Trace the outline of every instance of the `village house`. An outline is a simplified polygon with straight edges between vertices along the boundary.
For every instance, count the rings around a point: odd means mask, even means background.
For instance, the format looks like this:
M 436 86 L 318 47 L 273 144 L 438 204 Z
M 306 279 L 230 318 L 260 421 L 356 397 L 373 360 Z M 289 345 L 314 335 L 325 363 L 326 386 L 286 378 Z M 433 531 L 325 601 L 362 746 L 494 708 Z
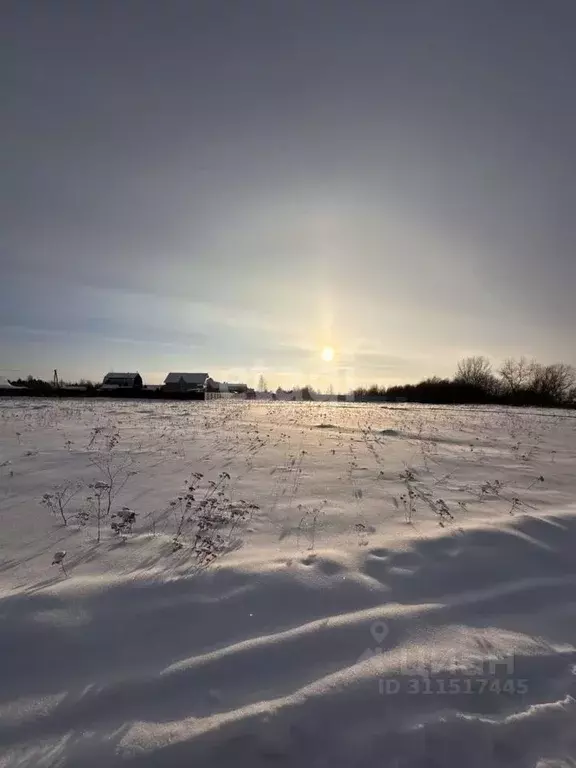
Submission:
M 131 389 L 141 389 L 143 385 L 142 378 L 139 373 L 121 373 L 109 372 L 104 378 L 102 385 L 99 389 L 106 390 Z
M 207 373 L 186 373 L 170 372 L 165 379 L 163 389 L 167 392 L 204 392 L 206 382 L 209 378 Z

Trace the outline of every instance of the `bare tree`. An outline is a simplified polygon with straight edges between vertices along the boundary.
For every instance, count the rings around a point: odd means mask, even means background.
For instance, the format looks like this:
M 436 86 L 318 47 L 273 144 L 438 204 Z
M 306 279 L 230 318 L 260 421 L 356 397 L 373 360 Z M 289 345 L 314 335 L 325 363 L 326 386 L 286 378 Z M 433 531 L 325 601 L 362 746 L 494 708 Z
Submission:
M 483 356 L 472 356 L 461 360 L 458 363 L 455 381 L 459 383 L 481 388 L 487 391 L 491 391 L 495 385 L 495 378 L 492 371 L 492 366 L 489 360 Z
M 258 391 L 262 392 L 266 392 L 267 390 L 267 383 L 265 378 L 263 374 L 260 374 L 258 382 Z
M 511 358 L 506 359 L 499 371 L 505 387 L 508 392 L 515 393 L 522 389 L 529 387 L 533 378 L 535 363 L 522 356 L 518 360 Z
M 531 386 L 536 392 L 542 396 L 558 402 L 565 402 L 570 398 L 572 390 L 576 385 L 576 371 L 573 366 L 563 363 L 556 363 L 549 365 L 533 364 Z

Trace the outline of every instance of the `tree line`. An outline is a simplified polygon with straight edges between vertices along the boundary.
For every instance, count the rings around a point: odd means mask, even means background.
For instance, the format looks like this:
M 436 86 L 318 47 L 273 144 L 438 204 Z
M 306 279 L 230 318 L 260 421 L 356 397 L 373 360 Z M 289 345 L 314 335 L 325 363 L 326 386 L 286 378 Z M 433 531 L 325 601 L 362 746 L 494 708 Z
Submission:
M 399 399 L 414 402 L 444 404 L 496 404 L 549 407 L 576 407 L 576 368 L 564 363 L 542 364 L 524 357 L 518 359 L 508 358 L 496 372 L 490 362 L 485 356 L 473 356 L 460 360 L 453 378 L 430 377 L 416 384 L 398 385 L 386 388 L 375 385 L 368 388 L 359 388 L 354 391 L 354 398 L 358 400 L 371 400 L 378 399 L 395 400 Z
M 21 378 L 9 381 L 13 386 L 26 388 L 39 395 L 51 395 L 54 391 L 54 383 L 47 381 L 28 375 L 27 379 Z M 74 387 L 81 387 L 85 388 L 87 392 L 91 392 L 96 391 L 100 384 L 88 380 L 82 379 L 78 382 L 72 382 L 60 381 L 59 388 Z
M 576 368 L 564 363 L 542 364 L 524 357 L 518 359 L 508 358 L 496 371 L 485 356 L 473 356 L 459 360 L 454 376 L 450 378 L 430 377 L 416 384 L 397 385 L 389 387 L 375 385 L 355 389 L 351 394 L 354 400 L 365 401 L 383 400 L 390 401 L 404 400 L 408 402 L 439 404 L 494 404 L 548 407 L 576 407 Z M 39 395 L 48 395 L 54 392 L 52 383 L 31 377 L 11 381 L 14 385 L 24 387 Z M 278 390 L 280 394 L 293 394 L 293 399 L 314 400 L 317 394 L 311 386 L 296 387 L 289 393 Z M 79 383 L 89 395 L 97 390 L 98 385 L 82 379 Z M 258 387 L 259 391 L 266 391 L 266 380 L 261 375 Z M 328 394 L 333 394 L 332 386 Z M 62 382 L 63 387 L 70 386 Z

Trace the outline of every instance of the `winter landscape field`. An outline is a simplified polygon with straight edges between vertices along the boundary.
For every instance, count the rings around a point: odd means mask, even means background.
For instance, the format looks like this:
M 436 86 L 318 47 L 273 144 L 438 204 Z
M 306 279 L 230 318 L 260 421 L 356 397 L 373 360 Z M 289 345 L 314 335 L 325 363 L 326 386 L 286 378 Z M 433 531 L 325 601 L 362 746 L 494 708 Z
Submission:
M 576 414 L 570 411 L 222 400 L 204 403 L 160 403 L 0 399 L 0 766 L 45 766 L 326 766 L 410 768 L 566 767 L 576 765 Z

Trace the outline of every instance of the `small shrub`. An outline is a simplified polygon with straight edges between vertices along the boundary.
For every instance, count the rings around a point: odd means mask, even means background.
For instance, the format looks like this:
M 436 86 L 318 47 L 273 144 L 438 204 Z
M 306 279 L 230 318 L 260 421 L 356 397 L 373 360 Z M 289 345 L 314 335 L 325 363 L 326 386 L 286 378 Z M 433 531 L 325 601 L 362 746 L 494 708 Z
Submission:
M 67 482 L 54 488 L 51 493 L 46 493 L 43 495 L 40 503 L 44 506 L 48 508 L 51 513 L 60 517 L 64 525 L 68 525 L 68 521 L 72 516 L 68 517 L 66 509 L 72 500 L 80 491 L 82 487 L 82 483 Z

